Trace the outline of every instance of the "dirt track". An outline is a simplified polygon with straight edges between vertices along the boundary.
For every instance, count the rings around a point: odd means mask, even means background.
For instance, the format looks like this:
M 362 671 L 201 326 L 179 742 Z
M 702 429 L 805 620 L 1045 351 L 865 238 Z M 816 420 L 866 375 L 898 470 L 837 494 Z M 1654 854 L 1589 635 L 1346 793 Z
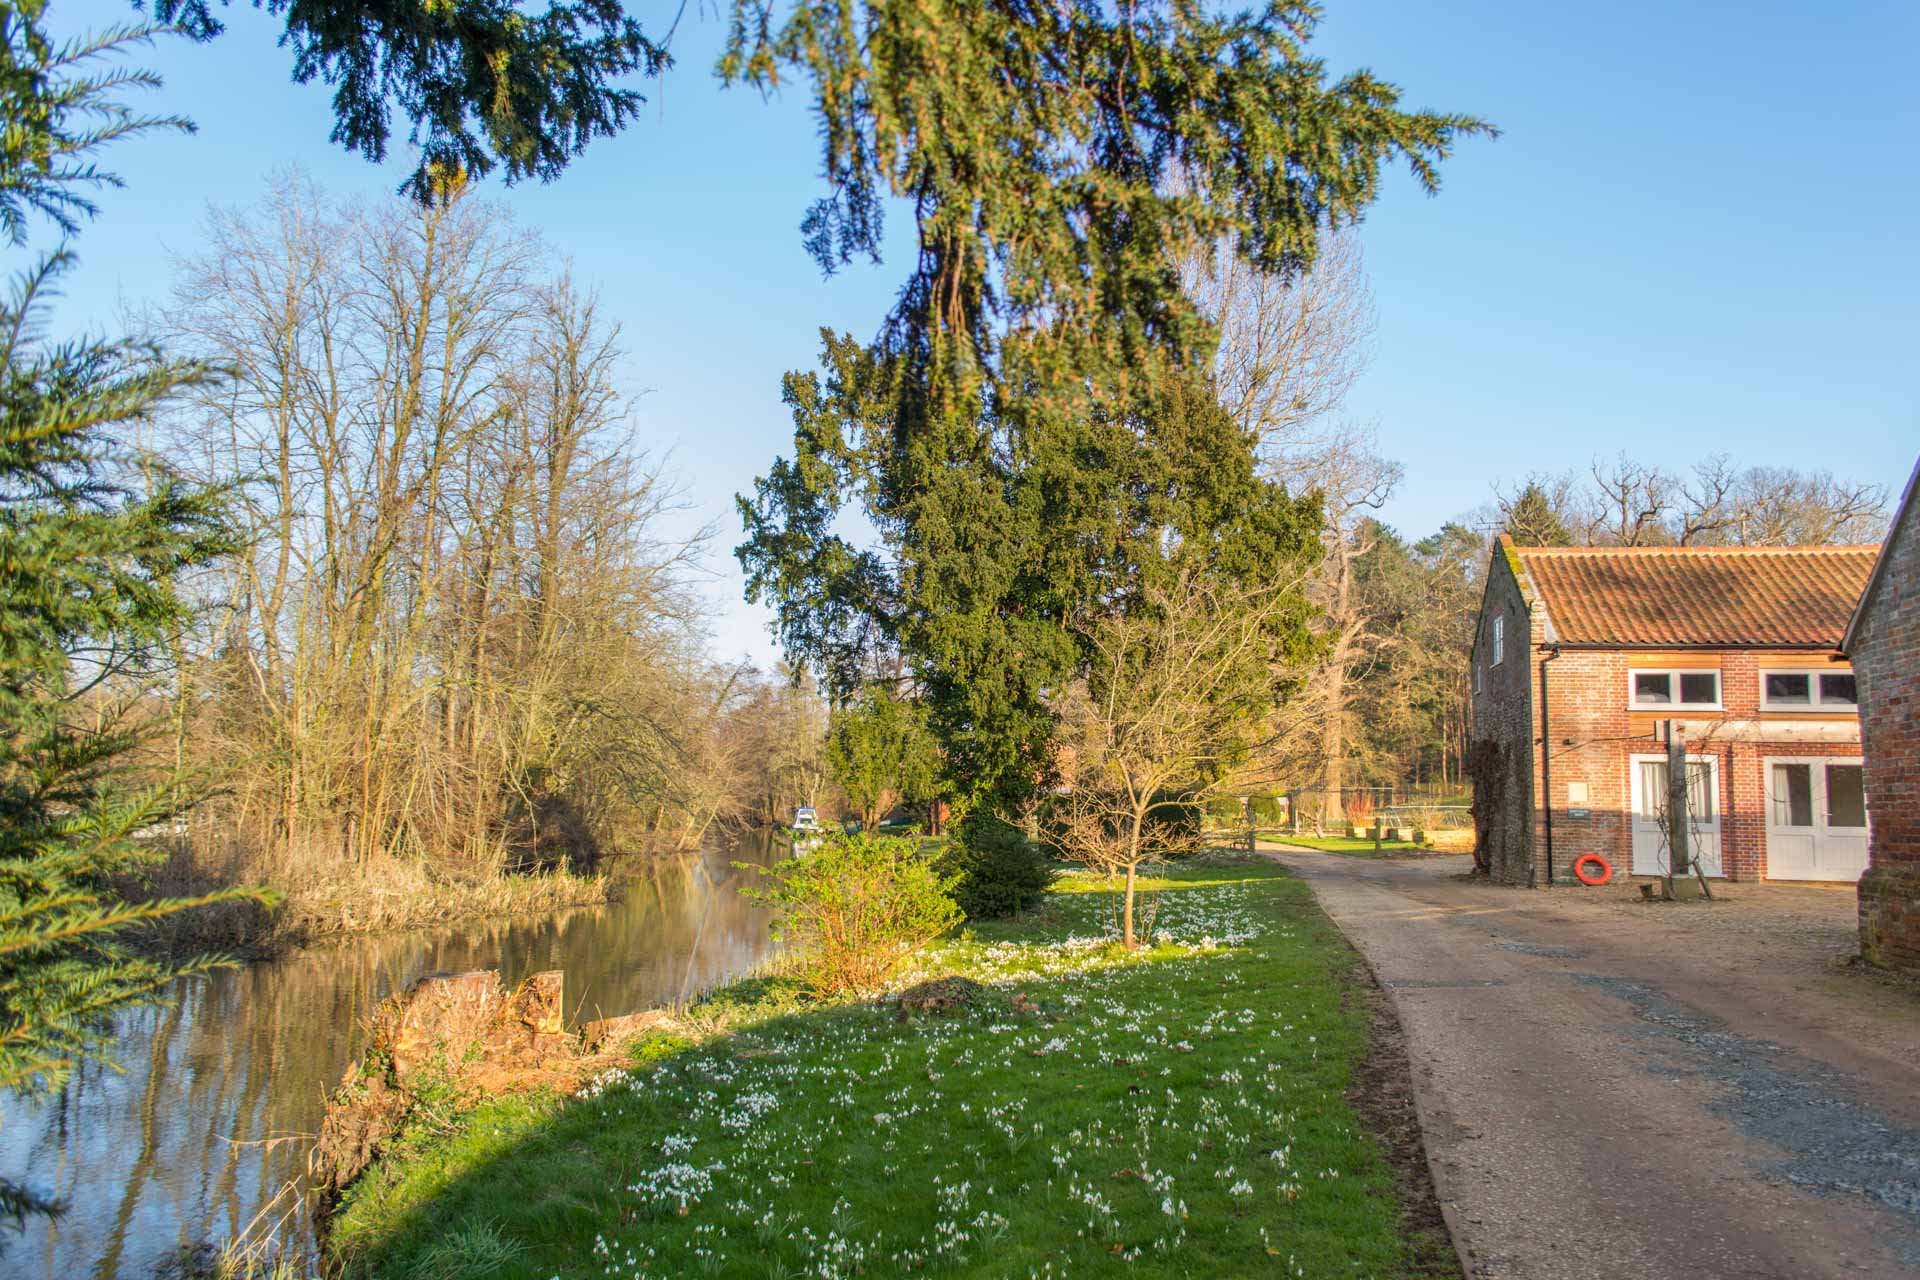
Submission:
M 1846 966 L 1853 944 L 1854 897 L 1849 888 L 1727 885 L 1716 904 L 1640 904 L 1631 888 L 1512 890 L 1463 879 L 1469 858 L 1382 860 L 1269 849 L 1307 880 L 1390 992 L 1403 1024 L 1438 1193 L 1475 1276 L 1529 1279 L 1920 1276 L 1920 991 Z

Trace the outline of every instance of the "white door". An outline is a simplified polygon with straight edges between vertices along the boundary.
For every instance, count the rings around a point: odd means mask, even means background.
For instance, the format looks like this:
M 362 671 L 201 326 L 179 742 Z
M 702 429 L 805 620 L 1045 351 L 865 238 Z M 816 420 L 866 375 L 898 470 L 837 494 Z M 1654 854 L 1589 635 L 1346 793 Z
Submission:
M 1668 767 L 1665 755 L 1634 755 L 1629 762 L 1633 875 L 1666 875 L 1669 858 L 1666 824 Z M 1720 817 L 1718 810 L 1718 763 L 1715 757 L 1688 756 L 1690 851 L 1700 862 L 1705 875 L 1722 876 Z
M 1868 829 L 1861 759 L 1803 758 L 1766 758 L 1767 874 L 1768 879 L 1856 882 L 1867 867 Z

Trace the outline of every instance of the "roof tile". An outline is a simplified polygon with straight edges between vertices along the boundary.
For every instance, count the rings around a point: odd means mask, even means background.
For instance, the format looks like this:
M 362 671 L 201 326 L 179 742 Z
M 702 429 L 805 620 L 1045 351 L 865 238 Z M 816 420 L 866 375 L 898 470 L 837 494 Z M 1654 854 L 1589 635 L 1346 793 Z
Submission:
M 1515 548 L 1563 644 L 1731 647 L 1834 647 L 1840 644 L 1854 608 L 1868 580 L 1878 546 L 1820 547 L 1679 547 Z

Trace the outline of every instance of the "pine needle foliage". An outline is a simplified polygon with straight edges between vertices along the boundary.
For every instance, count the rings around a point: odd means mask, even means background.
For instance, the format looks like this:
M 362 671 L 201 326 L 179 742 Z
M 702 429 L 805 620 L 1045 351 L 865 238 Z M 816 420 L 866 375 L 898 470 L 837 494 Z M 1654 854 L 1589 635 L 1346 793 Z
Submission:
M 179 575 L 235 548 L 223 492 L 185 484 L 135 446 L 135 433 L 163 399 L 212 372 L 136 341 L 51 341 L 40 331 L 46 300 L 73 257 L 62 250 L 24 272 L 0 307 L 0 1089 L 28 1095 L 54 1088 L 83 1060 L 108 1061 L 112 1013 L 161 998 L 168 984 L 226 962 L 215 956 L 166 963 L 134 948 L 139 925 L 214 902 L 264 896 L 241 888 L 189 899 L 130 900 L 120 891 L 156 860 L 140 833 L 170 821 L 188 792 L 179 779 L 153 778 L 136 769 L 130 755 L 152 721 L 149 698 L 169 645 L 191 622 Z M 93 209 L 81 191 L 118 181 L 83 158 L 100 145 L 168 122 L 126 113 L 111 98 L 119 89 L 155 83 L 140 74 L 81 74 L 75 68 L 143 36 L 124 31 L 55 49 L 37 25 L 45 6 L 27 2 L 0 17 L 0 98 L 7 126 L 0 138 L 0 224 L 18 245 L 36 213 L 68 232 Z M 16 1220 L 56 1207 L 26 1187 L 0 1181 L 0 1212 Z
M 234 546 L 225 519 L 224 494 L 188 487 L 152 467 L 150 460 L 135 460 L 115 445 L 114 430 L 136 422 L 179 385 L 206 375 L 194 365 L 167 362 L 141 343 L 40 343 L 33 333 L 34 312 L 67 256 L 54 255 L 22 279 L 0 310 L 0 1089 L 37 1091 L 56 1085 L 79 1060 L 102 1057 L 107 1046 L 105 1014 L 154 996 L 178 975 L 203 971 L 215 961 L 203 957 L 182 966 L 141 958 L 127 947 L 130 927 L 211 902 L 250 895 L 242 890 L 185 900 L 126 901 L 114 889 L 156 859 L 136 834 L 172 820 L 177 787 L 129 782 L 128 753 L 141 741 L 139 694 L 160 664 L 167 639 L 187 624 L 177 576 Z M 136 461 L 148 461 L 143 493 L 124 485 Z

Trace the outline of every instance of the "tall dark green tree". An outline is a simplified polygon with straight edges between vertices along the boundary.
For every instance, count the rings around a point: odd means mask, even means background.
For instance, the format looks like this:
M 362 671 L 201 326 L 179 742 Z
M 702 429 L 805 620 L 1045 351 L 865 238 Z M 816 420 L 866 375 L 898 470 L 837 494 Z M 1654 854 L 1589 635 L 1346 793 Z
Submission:
M 774 604 L 783 642 L 834 680 L 849 679 L 867 645 L 897 647 L 920 678 L 955 781 L 975 796 L 1023 784 L 1047 768 L 1048 696 L 1079 662 L 1067 617 L 1124 595 L 1166 541 L 1223 539 L 1243 526 L 1252 443 L 1218 418 L 1208 377 L 1216 333 L 1178 285 L 1176 254 L 1193 243 L 1230 242 L 1251 267 L 1286 277 L 1308 266 L 1327 227 L 1356 220 L 1378 191 L 1385 163 L 1400 156 L 1427 187 L 1456 137 L 1486 128 L 1469 117 L 1402 111 L 1396 89 L 1364 72 L 1334 80 L 1304 50 L 1318 11 L 1298 4 L 1237 13 L 1176 3 L 1036 5 L 1000 0 L 934 8 L 902 3 L 797 6 L 782 24 L 764 7 L 739 10 L 723 74 L 767 86 L 804 76 L 820 116 L 829 193 L 807 218 L 808 244 L 825 266 L 878 253 L 885 202 L 900 199 L 915 220 L 920 252 L 899 301 L 875 342 L 827 339 L 824 378 L 788 377 L 796 444 L 742 504 L 749 592 Z M 845 509 L 863 511 L 880 544 L 862 548 L 838 532 Z
M 295 83 L 321 82 L 334 88 L 334 142 L 377 162 L 388 154 L 396 106 L 422 156 L 405 187 L 422 201 L 436 193 L 437 176 L 455 172 L 478 178 L 504 164 L 509 181 L 527 177 L 551 180 L 596 137 L 612 135 L 630 121 L 646 99 L 621 81 L 632 75 L 657 76 L 671 64 L 665 44 L 647 37 L 618 0 L 560 0 L 531 15 L 513 0 L 252 0 L 286 24 L 282 42 L 293 50 Z M 210 40 L 225 31 L 213 0 L 133 0 L 196 40 Z
M 893 399 L 876 390 L 872 354 L 847 338 L 826 338 L 829 379 L 790 374 L 786 393 L 795 418 L 798 456 L 778 462 L 753 499 L 740 502 L 751 538 L 740 550 L 752 590 L 775 602 L 784 642 L 816 665 L 831 690 L 856 688 L 874 664 L 874 648 L 907 655 L 942 746 L 948 785 L 963 811 L 990 799 L 1011 800 L 1047 781 L 1056 695 L 1083 669 L 1088 619 L 1135 609 L 1148 592 L 1195 571 L 1251 582 L 1291 581 L 1317 547 L 1318 501 L 1290 496 L 1256 477 L 1252 442 L 1202 386 L 1177 381 L 1135 413 L 1097 409 L 1079 419 L 1013 412 L 981 432 L 981 453 L 970 468 L 955 465 L 936 502 L 924 493 L 903 502 L 882 478 L 897 449 Z M 882 535 L 879 548 L 859 549 L 830 532 L 843 500 L 853 502 Z M 1277 615 L 1304 638 L 1308 609 L 1299 606 Z
M 1510 502 L 1503 503 L 1504 531 L 1513 537 L 1516 544 L 1524 546 L 1570 546 L 1575 540 L 1572 532 L 1542 485 L 1536 480 L 1531 480 Z
M 167 643 L 190 622 L 178 575 L 233 548 L 222 493 L 185 485 L 134 445 L 134 433 L 162 399 L 210 372 L 133 341 L 51 341 L 41 332 L 49 286 L 72 261 L 64 251 L 25 271 L 0 309 L 0 1089 L 36 1092 L 57 1085 L 77 1063 L 109 1055 L 109 1015 L 129 1005 L 158 999 L 171 982 L 223 962 L 213 957 L 163 963 L 134 950 L 135 930 L 145 922 L 217 901 L 262 895 L 239 889 L 195 899 L 129 900 L 124 894 L 157 857 L 139 836 L 176 811 L 180 787 L 135 769 L 130 754 L 153 719 L 152 681 L 163 677 Z M 89 155 L 105 143 L 172 122 L 131 114 L 115 95 L 152 78 L 103 68 L 101 59 L 145 37 L 138 29 L 57 45 L 40 23 L 44 6 L 29 0 L 0 13 L 0 222 L 18 248 L 36 212 L 69 231 L 92 210 L 85 189 L 115 181 L 95 168 Z M 16 1218 L 52 1207 L 25 1188 L 0 1181 L 0 1211 Z

